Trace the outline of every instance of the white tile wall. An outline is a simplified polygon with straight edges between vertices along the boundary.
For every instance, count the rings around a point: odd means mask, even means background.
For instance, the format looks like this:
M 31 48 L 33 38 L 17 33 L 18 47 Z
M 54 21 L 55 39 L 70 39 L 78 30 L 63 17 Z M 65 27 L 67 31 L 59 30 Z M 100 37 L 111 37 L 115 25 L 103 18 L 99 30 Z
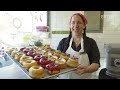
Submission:
M 111 43 L 120 43 L 120 26 L 119 28 L 120 24 L 119 25 L 120 21 L 120 11 L 104 11 L 104 18 L 103 16 L 104 22 L 103 33 L 87 33 L 87 37 L 88 36 L 96 40 L 97 43 L 101 54 L 101 57 L 105 57 L 105 49 L 104 44 Z M 52 31 L 57 30 L 69 30 L 69 24 L 68 26 L 69 22 L 68 24 L 69 18 L 67 17 L 69 17 L 74 13 L 79 11 L 72 12 L 74 11 L 68 11 L 70 12 L 64 11 L 65 12 L 61 11 L 62 12 L 56 11 L 52 12 L 51 10 L 51 22 L 50 20 L 51 26 L 51 31 L 54 30 Z M 57 34 L 59 35 L 52 35 L 52 39 L 51 43 L 52 41 L 51 45 L 56 49 L 57 46 L 59 42 L 63 37 L 68 36 L 64 34 L 63 35 Z M 62 16 L 62 20 L 62 21 L 60 20 L 59 22 L 59 19 L 55 19 L 59 17 L 59 16 L 61 17 Z M 63 15 L 64 15 L 63 17 L 62 14 Z M 57 27 L 56 25 L 57 23 Z
M 54 34 L 52 35 L 51 44 L 51 48 L 56 49 L 57 49 L 58 43 L 59 45 L 60 40 L 64 39 L 62 38 L 69 36 L 67 34 L 61 35 L 63 34 Z

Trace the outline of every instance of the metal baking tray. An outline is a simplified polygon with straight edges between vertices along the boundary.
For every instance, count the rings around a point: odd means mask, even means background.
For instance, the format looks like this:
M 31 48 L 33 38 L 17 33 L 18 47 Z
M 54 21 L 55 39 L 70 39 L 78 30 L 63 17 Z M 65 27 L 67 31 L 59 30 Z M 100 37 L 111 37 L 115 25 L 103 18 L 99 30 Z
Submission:
M 6 52 L 5 53 L 4 57 L 6 61 L 7 60 L 11 60 L 17 64 L 15 65 L 19 65 L 18 66 L 28 77 L 28 78 L 32 79 L 29 75 L 28 71 L 16 60 L 10 55 Z
M 40 79 L 47 79 L 57 76 L 57 77 L 62 74 L 69 72 L 70 72 L 77 69 L 78 68 L 74 68 L 66 67 L 65 69 L 61 69 L 60 72 L 60 73 L 52 75 L 51 75 L 46 72 L 45 73 L 45 77 L 43 78 Z M 4 58 L 10 59 L 11 60 L 16 63 L 21 70 L 31 79 L 33 79 L 29 76 L 29 72 L 16 60 L 12 57 L 11 58 L 11 54 L 10 56 L 6 51 L 5 54 Z

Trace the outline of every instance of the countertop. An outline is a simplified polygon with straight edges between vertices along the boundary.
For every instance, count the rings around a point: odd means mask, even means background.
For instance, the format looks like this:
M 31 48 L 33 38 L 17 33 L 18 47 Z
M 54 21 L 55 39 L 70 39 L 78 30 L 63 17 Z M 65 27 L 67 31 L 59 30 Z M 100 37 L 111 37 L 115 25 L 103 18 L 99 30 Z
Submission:
M 10 62 L 11 63 L 10 65 L 3 65 L 3 67 L 0 67 L 0 79 L 29 79 L 29 77 L 17 65 L 16 63 L 13 62 L 13 61 Z M 3 62 L 3 59 L 0 59 L 0 61 L 2 61 L 3 64 L 6 62 Z M 11 62 L 12 62 L 12 63 Z

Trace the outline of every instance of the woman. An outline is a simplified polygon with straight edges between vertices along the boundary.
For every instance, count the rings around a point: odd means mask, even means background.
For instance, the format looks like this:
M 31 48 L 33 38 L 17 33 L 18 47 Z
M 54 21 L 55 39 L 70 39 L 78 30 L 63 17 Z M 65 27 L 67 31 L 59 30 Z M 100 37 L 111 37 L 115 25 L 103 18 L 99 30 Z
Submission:
M 90 79 L 92 75 L 93 72 L 97 71 L 100 66 L 100 53 L 97 45 L 94 39 L 90 38 L 86 36 L 86 29 L 87 19 L 84 17 L 85 16 L 79 13 L 76 13 L 72 15 L 70 19 L 70 33 L 68 37 L 67 38 L 63 38 L 59 43 L 58 48 L 57 46 L 57 50 L 60 50 L 61 52 L 70 54 L 71 57 L 75 57 L 79 58 L 79 64 L 78 69 L 72 72 L 64 74 L 59 76 L 59 78 L 64 79 Z

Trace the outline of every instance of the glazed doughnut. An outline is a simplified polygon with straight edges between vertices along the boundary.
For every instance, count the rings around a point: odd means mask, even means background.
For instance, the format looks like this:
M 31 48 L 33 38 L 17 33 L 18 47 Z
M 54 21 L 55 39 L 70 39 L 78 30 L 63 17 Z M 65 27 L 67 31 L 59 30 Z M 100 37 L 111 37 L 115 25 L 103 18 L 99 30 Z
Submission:
M 45 51 L 44 56 L 48 57 L 47 58 L 52 56 L 52 53 L 48 52 L 46 52 Z
M 55 50 L 53 49 L 51 49 L 47 52 L 49 52 L 53 55 L 55 52 Z
M 43 50 L 36 50 L 34 51 L 38 54 L 36 55 L 42 55 L 47 51 Z
M 44 50 L 47 52 L 51 50 L 50 47 L 46 47 Z
M 16 49 L 11 52 L 11 56 L 14 58 L 16 53 L 20 52 Z
M 51 56 L 50 59 L 51 61 L 55 61 L 59 58 L 56 56 Z
M 14 58 L 16 59 L 14 60 L 20 61 L 20 58 L 24 55 L 26 55 L 22 52 L 17 52 L 19 53 L 16 53 Z
M 46 52 L 41 55 L 45 57 L 48 58 L 48 52 Z
M 50 46 L 51 45 L 46 45 L 45 44 L 44 49 L 51 49 Z
M 45 46 L 44 45 L 40 47 L 39 46 L 38 50 L 44 50 Z
M 44 68 L 40 66 L 33 66 L 29 68 L 29 75 L 34 79 L 40 79 L 44 77 L 45 75 Z
M 55 51 L 53 55 L 58 57 L 59 58 L 60 57 L 62 53 L 60 51 L 56 51 L 56 53 Z
M 30 70 L 28 69 L 33 66 L 37 66 L 37 62 L 34 60 L 28 60 L 23 62 L 23 66 L 26 70 Z
M 64 53 L 59 57 L 61 58 L 65 58 L 63 59 L 68 60 L 70 57 L 71 56 L 65 53 Z
M 16 50 L 14 49 L 16 48 L 11 48 L 7 51 L 11 56 L 12 51 Z
M 40 54 L 44 55 L 46 52 L 45 50 L 41 50 Z
M 79 65 L 78 60 L 78 59 L 69 58 L 67 61 L 67 66 L 72 67 L 77 67 Z
M 43 56 L 44 57 L 40 57 L 42 58 L 38 61 L 38 65 L 41 65 L 44 69 L 46 65 L 50 63 L 52 63 L 52 61 L 47 58 Z
M 23 55 L 20 59 L 19 61 L 22 65 L 24 61 L 29 60 L 33 60 L 33 57 L 29 56 Z
M 66 65 L 66 60 L 62 58 L 60 58 L 54 62 L 57 64 L 59 64 L 61 69 L 62 69 L 66 68 L 67 64 Z
M 61 69 L 59 64 L 51 63 L 49 64 L 47 64 L 45 68 L 46 68 L 47 72 L 51 75 L 56 74 L 60 72 L 60 68 Z

